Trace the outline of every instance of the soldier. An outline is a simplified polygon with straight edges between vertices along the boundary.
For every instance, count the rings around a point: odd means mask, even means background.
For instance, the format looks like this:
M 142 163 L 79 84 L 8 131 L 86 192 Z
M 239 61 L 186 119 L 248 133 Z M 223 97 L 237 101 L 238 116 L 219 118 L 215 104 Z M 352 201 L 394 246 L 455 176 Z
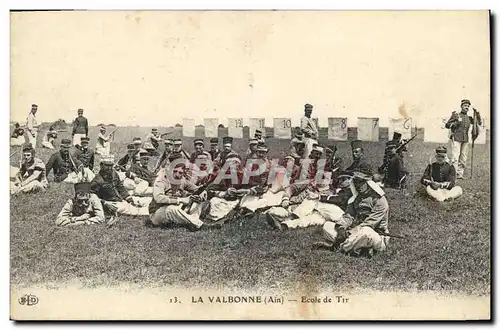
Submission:
M 75 194 L 73 198 L 68 199 L 68 200 L 58 215 L 55 222 L 57 226 L 73 226 L 84 225 L 99 224 L 105 222 L 105 217 L 102 204 L 99 198 L 90 191 L 90 182 L 81 182 L 74 185 Z
M 362 165 L 366 164 L 366 162 L 364 158 L 364 149 L 362 145 L 362 141 L 360 140 L 353 140 L 351 143 L 352 154 L 353 162 L 350 166 L 345 169 L 345 172 L 352 172 L 356 170 Z
M 254 138 L 248 140 L 250 141 L 248 142 L 249 146 L 245 154 L 244 161 L 245 164 L 246 162 L 246 160 L 250 159 L 255 158 L 257 153 L 258 139 Z
M 83 178 L 81 171 L 83 167 L 82 163 L 77 159 L 73 159 L 70 152 L 71 144 L 71 140 L 67 139 L 62 139 L 60 147 L 60 150 L 51 155 L 51 156 L 47 162 L 46 169 L 47 176 L 52 170 L 54 175 L 54 182 L 60 182 L 75 183 Z M 87 174 L 88 169 L 83 173 Z
M 148 223 L 154 226 L 166 226 L 175 224 L 187 227 L 190 231 L 204 230 L 219 226 L 215 225 L 209 225 L 200 220 L 201 206 L 201 202 L 206 198 L 206 194 L 199 195 L 194 194 L 199 188 L 186 180 L 184 171 L 187 164 L 183 163 L 179 163 L 174 166 L 172 173 L 173 180 L 169 180 L 167 171 L 171 169 L 162 168 L 155 181 L 153 189 L 153 199 L 149 206 L 150 220 Z
M 474 118 L 467 115 L 471 104 L 469 100 L 465 99 L 461 101 L 461 110 L 458 114 L 455 110 L 445 125 L 451 131 L 450 136 L 451 162 L 455 168 L 457 177 L 459 179 L 463 179 L 464 171 L 466 167 L 469 139 L 469 130 L 474 124 Z M 478 111 L 474 108 L 473 109 L 475 118 L 477 118 L 478 123 L 476 124 L 482 125 L 482 120 Z
M 231 137 L 225 136 L 227 137 L 223 137 L 223 149 L 215 161 L 217 167 L 222 168 L 222 167 L 225 163 L 227 155 L 234 153 L 238 154 L 232 149 L 233 138 Z
M 40 159 L 35 157 L 35 151 L 30 143 L 22 148 L 23 156 L 23 161 L 15 179 L 14 185 L 11 189 L 11 194 L 37 192 L 45 190 L 48 186 L 48 182 L 46 176 L 46 168 L 44 164 Z
M 386 142 L 386 152 L 385 163 L 378 169 L 379 173 L 383 175 L 383 179 L 382 181 L 383 187 L 388 187 L 396 189 L 399 189 L 405 186 L 406 177 L 408 173 L 404 166 L 404 162 L 400 154 L 396 152 L 399 145 L 398 140 L 396 140 Z
M 161 141 L 161 137 L 160 136 L 157 128 L 152 128 L 151 133 L 149 133 L 146 137 L 143 148 L 149 152 L 150 156 L 155 156 L 158 154 L 157 151 L 159 147 L 159 142 Z
M 169 160 L 171 163 L 174 159 L 181 158 L 189 160 L 190 158 L 186 151 L 183 150 L 183 143 L 181 139 L 179 138 L 173 140 L 173 150 L 171 154 L 170 155 Z
M 42 141 L 42 147 L 44 148 L 51 149 L 55 149 L 53 142 L 57 139 L 58 133 L 56 129 L 52 126 L 50 126 Z
M 91 192 L 100 198 L 106 213 L 114 215 L 118 214 L 135 215 L 148 215 L 148 206 L 152 198 L 144 197 L 138 197 L 130 196 L 128 191 L 124 186 L 118 174 L 114 169 L 114 158 L 111 154 L 103 157 L 100 162 L 100 170 L 91 183 Z
M 11 146 L 22 146 L 25 142 L 26 144 L 26 139 L 24 135 L 25 133 L 24 129 L 22 127 L 21 128 L 19 123 L 15 123 L 13 133 L 12 131 L 10 142 Z
M 81 137 L 80 142 L 81 148 L 75 152 L 75 158 L 79 160 L 83 165 L 84 167 L 90 169 L 88 170 L 93 171 L 94 167 L 94 164 L 95 154 L 93 150 L 89 148 L 89 144 L 90 140 L 88 137 Z M 93 177 L 89 179 L 90 181 L 94 178 Z
M 140 137 L 134 137 L 132 141 L 132 145 L 133 144 L 136 151 L 139 152 L 142 148 L 142 141 Z
M 303 141 L 304 139 L 305 147 L 303 158 L 308 158 L 310 153 L 312 149 L 312 144 L 317 144 L 318 130 L 316 123 L 312 120 L 311 115 L 314 107 L 310 104 L 306 104 L 304 112 L 306 114 L 301 119 L 301 130 L 304 136 Z
M 210 141 L 210 148 L 209 152 L 211 156 L 211 159 L 214 160 L 218 157 L 221 151 L 220 151 L 218 143 L 220 143 L 219 142 L 218 138 L 211 138 Z
M 139 153 L 140 161 L 132 164 L 126 173 L 126 178 L 123 183 L 131 195 L 138 196 L 151 196 L 153 191 L 153 187 L 154 181 L 156 177 L 154 173 L 149 170 L 148 166 L 150 158 L 149 153 L 145 149 Z
M 383 190 L 373 181 L 373 174 L 370 165 L 362 164 L 353 172 L 353 178 L 351 187 L 353 194 L 349 201 L 349 205 L 345 213 L 340 217 L 332 221 L 327 221 L 323 226 L 323 234 L 328 242 L 317 242 L 313 245 L 318 248 L 337 249 L 344 253 L 356 256 L 360 256 L 364 255 L 370 257 L 376 252 L 380 252 L 385 251 L 389 240 L 388 220 L 389 206 Z
M 463 191 L 461 187 L 455 185 L 456 175 L 456 171 L 454 166 L 446 162 L 447 156 L 447 150 L 445 146 L 441 146 L 436 149 L 436 161 L 427 166 L 421 179 L 421 183 L 425 188 L 427 195 L 440 202 L 450 199 L 454 199 L 459 197 L 462 195 Z
M 87 119 L 83 116 L 83 109 L 78 109 L 77 114 L 78 112 L 78 117 L 74 120 L 72 133 L 73 145 L 78 149 L 80 148 L 81 142 L 81 138 L 84 137 L 88 137 L 88 123 Z
M 194 163 L 197 156 L 202 154 L 206 155 L 209 160 L 211 161 L 212 159 L 210 153 L 204 150 L 204 144 L 203 139 L 195 139 L 193 143 L 194 143 L 194 146 L 195 150 L 191 155 L 189 158 L 191 163 Z
M 337 155 L 337 147 L 334 145 L 325 147 L 326 158 L 325 171 L 332 173 L 332 179 L 331 186 L 335 188 L 339 188 L 340 180 L 339 176 L 343 169 L 343 159 Z
M 173 140 L 171 139 L 166 139 L 164 142 L 165 149 L 161 156 L 158 160 L 154 171 L 156 174 L 162 168 L 166 167 L 169 163 L 169 158 L 173 151 Z
M 96 154 L 103 156 L 109 155 L 110 151 L 110 140 L 114 131 L 111 135 L 106 135 L 106 128 L 104 125 L 100 126 L 100 132 L 97 138 L 96 147 Z
M 117 164 L 118 168 L 121 172 L 125 172 L 129 170 L 131 166 L 139 161 L 139 155 L 137 150 L 134 144 L 128 144 L 127 147 L 127 154 L 125 155 L 120 159 L 119 159 Z
M 36 143 L 38 132 L 38 126 L 36 118 L 36 115 L 38 107 L 36 104 L 32 104 L 32 107 L 27 117 L 26 128 L 28 135 L 29 143 L 34 147 L 32 148 L 36 148 Z
M 256 129 L 254 134 L 254 138 L 259 142 L 265 143 L 265 139 L 263 138 L 263 134 L 261 130 L 257 129 Z

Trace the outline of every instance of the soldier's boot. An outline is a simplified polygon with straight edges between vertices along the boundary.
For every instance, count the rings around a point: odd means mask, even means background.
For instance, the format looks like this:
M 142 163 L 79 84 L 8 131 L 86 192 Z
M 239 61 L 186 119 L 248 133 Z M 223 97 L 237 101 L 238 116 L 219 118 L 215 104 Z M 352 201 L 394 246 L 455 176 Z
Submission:
M 283 224 L 274 216 L 270 214 L 266 214 L 266 220 L 269 225 L 274 228 L 280 231 L 286 230 L 288 227 L 284 224 Z
M 318 242 L 314 242 L 312 246 L 313 246 L 314 249 L 320 249 L 333 250 L 334 248 L 334 244 L 332 243 L 327 242 L 323 241 L 316 241 Z

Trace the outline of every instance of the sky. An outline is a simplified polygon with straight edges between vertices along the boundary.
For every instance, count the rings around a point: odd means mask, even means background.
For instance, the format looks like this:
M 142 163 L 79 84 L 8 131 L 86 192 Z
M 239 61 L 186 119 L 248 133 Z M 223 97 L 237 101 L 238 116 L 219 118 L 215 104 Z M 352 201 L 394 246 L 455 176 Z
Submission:
M 273 117 L 291 118 L 294 126 L 298 125 L 305 103 L 314 104 L 313 117 L 318 117 L 320 125 L 327 127 L 327 117 L 348 117 L 348 126 L 356 126 L 356 117 L 379 117 L 381 127 L 387 126 L 389 117 L 412 117 L 416 126 L 423 126 L 430 120 L 448 116 L 459 107 L 461 98 L 468 98 L 485 117 L 490 117 L 490 70 L 489 17 L 487 11 L 417 11 L 413 12 L 255 11 L 199 11 L 195 12 L 141 11 L 82 11 L 78 12 L 35 12 L 11 13 L 11 120 L 24 122 L 32 103 L 39 104 L 38 121 L 73 120 L 78 108 L 83 108 L 90 124 L 113 123 L 118 125 L 169 126 L 181 123 L 183 117 L 194 118 L 197 124 L 203 124 L 203 117 L 217 117 L 227 126 L 227 118 L 244 118 L 244 124 L 248 124 L 248 118 L 265 118 L 267 126 L 271 126 Z

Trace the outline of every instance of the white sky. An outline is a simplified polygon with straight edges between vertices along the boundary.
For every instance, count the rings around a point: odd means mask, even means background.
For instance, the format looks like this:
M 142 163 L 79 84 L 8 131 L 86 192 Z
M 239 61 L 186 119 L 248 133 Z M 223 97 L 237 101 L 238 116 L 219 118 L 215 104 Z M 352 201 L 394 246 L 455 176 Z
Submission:
M 93 125 L 101 122 L 128 125 L 167 126 L 182 122 L 182 117 L 196 118 L 196 124 L 203 124 L 203 117 L 219 117 L 226 126 L 228 117 L 243 117 L 246 125 L 249 117 L 265 117 L 267 126 L 272 126 L 272 117 L 291 117 L 295 126 L 303 112 L 303 105 L 308 102 L 316 106 L 312 117 L 319 117 L 321 126 L 327 126 L 327 117 L 349 117 L 349 126 L 356 126 L 356 116 L 380 117 L 380 126 L 387 126 L 387 117 L 399 117 L 398 107 L 403 104 L 419 127 L 431 118 L 446 117 L 458 107 L 462 98 L 468 98 L 488 118 L 490 110 L 489 18 L 487 11 L 355 12 L 212 12 L 208 11 L 190 12 L 97 12 L 11 13 L 11 120 L 24 122 L 32 103 L 39 104 L 38 121 L 73 120 L 79 107 L 85 108 L 85 115 Z

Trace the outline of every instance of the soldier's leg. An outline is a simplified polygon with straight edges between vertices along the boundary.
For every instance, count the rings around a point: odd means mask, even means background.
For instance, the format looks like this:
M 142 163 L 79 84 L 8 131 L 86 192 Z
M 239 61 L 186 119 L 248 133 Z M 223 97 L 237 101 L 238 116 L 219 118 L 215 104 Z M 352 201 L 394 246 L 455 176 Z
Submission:
M 291 220 L 284 221 L 283 224 L 284 224 L 289 228 L 305 228 L 311 226 L 318 226 L 323 225 L 326 221 L 318 212 L 314 212 L 306 216 Z
M 140 207 L 135 206 L 125 201 L 121 202 L 116 202 L 115 205 L 117 208 L 117 213 L 121 214 L 134 216 L 149 215 L 149 211 L 148 206 Z
M 337 237 L 338 233 L 335 227 L 336 225 L 334 222 L 328 221 L 324 223 L 322 229 L 322 233 L 325 239 L 329 242 L 334 243 Z
M 163 206 L 158 209 L 157 209 L 155 213 L 150 216 L 150 219 L 153 225 L 158 226 L 167 225 L 165 224 L 172 223 L 170 219 L 166 217 L 166 211 L 169 206 Z
M 195 214 L 191 215 L 186 212 L 179 206 L 171 206 L 165 211 L 165 216 L 173 222 L 182 225 L 190 227 L 194 226 L 197 230 L 203 225 L 203 221 L 201 221 Z
M 382 236 L 377 233 L 370 227 L 358 227 L 353 228 L 351 233 L 348 237 L 345 242 L 340 245 L 341 250 L 347 253 L 359 253 L 361 249 L 365 248 L 368 249 L 372 249 L 376 251 L 384 251 L 386 248 L 386 240 Z
M 427 186 L 426 189 L 427 194 L 437 201 L 441 202 L 445 200 L 442 189 L 433 190 L 430 186 Z
M 301 218 L 311 214 L 315 208 L 318 202 L 318 200 L 306 199 L 304 199 L 293 212 L 297 217 Z
M 18 192 L 28 193 L 32 193 L 42 191 L 45 189 L 44 185 L 39 181 L 36 180 L 20 187 L 19 188 Z
M 458 165 L 459 171 L 457 172 L 457 176 L 459 177 L 464 175 L 464 171 L 466 167 L 467 162 L 468 150 L 468 145 L 470 145 L 466 142 L 462 143 L 461 143 L 460 149 L 460 153 L 458 161 Z
M 129 178 L 124 178 L 123 181 L 123 185 L 126 189 L 130 191 L 134 191 L 136 187 L 135 181 Z
M 134 195 L 139 196 L 150 196 L 152 195 L 153 187 L 149 187 L 149 183 L 147 181 L 143 180 L 140 180 L 142 181 L 135 185 Z
M 445 200 L 450 199 L 454 199 L 460 197 L 463 193 L 462 187 L 456 186 L 449 190 L 444 190 L 444 194 Z
M 460 154 L 461 147 L 461 143 L 453 140 L 450 140 L 450 146 L 451 158 L 450 156 L 451 165 L 453 165 L 458 173 L 458 162 Z

